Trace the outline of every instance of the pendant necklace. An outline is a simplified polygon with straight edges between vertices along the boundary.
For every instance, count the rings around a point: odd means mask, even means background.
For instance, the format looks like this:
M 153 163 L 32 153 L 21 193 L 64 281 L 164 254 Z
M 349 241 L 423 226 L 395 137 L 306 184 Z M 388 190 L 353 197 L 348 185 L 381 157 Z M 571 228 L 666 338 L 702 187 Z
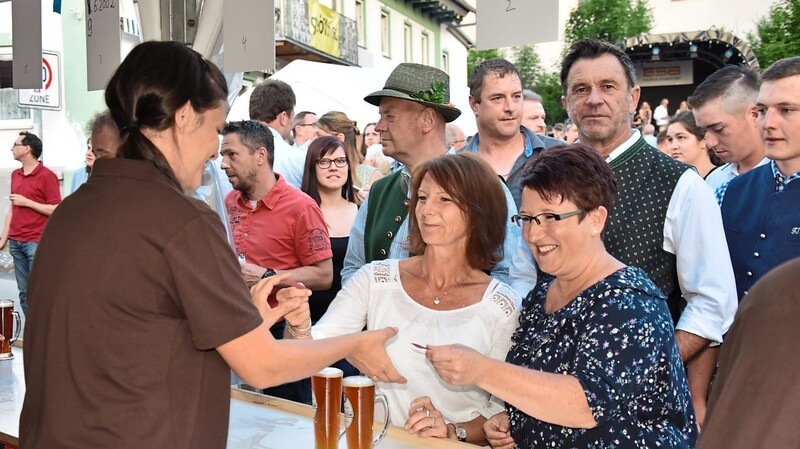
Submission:
M 436 295 L 432 288 L 430 286 L 428 282 L 423 263 L 421 258 L 420 260 L 420 267 L 422 274 L 423 279 L 426 287 L 434 298 L 432 303 L 435 305 L 439 305 L 444 297 L 455 287 L 461 284 L 466 278 L 469 274 L 469 270 L 460 280 L 455 281 L 451 286 L 440 295 Z

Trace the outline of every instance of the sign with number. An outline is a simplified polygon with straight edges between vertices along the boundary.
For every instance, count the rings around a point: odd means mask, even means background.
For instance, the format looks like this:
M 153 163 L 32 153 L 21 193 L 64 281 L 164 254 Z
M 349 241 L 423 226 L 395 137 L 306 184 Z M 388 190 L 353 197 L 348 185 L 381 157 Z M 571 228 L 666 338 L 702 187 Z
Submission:
M 119 0 L 84 0 L 86 4 L 86 21 L 87 71 L 87 91 L 104 90 L 109 79 L 120 63 L 120 55 L 121 51 L 120 44 L 121 38 L 119 6 Z
M 554 41 L 558 40 L 559 19 L 558 14 L 558 0 L 478 0 L 476 11 L 476 47 L 480 50 L 523 45 Z
M 224 72 L 229 73 L 251 71 L 274 70 L 276 66 L 275 61 L 275 13 L 274 0 L 224 0 L 223 5 Z
M 18 90 L 18 103 L 19 107 L 57 110 L 61 109 L 61 86 L 60 63 L 60 57 L 58 53 L 46 51 L 42 53 L 41 78 L 42 89 L 22 89 Z
M 39 71 L 42 55 L 42 1 L 14 1 L 11 5 L 13 26 L 12 31 L 12 73 L 13 82 L 12 87 L 18 89 L 41 88 L 41 76 Z

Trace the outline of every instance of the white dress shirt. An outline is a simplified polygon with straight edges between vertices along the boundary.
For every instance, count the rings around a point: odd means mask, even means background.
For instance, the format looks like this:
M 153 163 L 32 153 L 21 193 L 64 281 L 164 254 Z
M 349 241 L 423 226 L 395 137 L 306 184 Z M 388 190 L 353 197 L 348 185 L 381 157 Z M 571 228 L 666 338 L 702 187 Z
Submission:
M 305 153 L 297 150 L 287 143 L 277 131 L 269 127 L 274 139 L 274 153 L 273 172 L 280 174 L 288 184 L 300 189 L 302 182 L 304 172 L 305 158 Z
M 705 179 L 708 184 L 715 191 L 724 184 L 730 181 L 740 174 L 739 172 L 737 163 L 728 163 L 712 171 Z M 769 159 L 765 157 L 755 167 L 761 166 L 769 161 Z

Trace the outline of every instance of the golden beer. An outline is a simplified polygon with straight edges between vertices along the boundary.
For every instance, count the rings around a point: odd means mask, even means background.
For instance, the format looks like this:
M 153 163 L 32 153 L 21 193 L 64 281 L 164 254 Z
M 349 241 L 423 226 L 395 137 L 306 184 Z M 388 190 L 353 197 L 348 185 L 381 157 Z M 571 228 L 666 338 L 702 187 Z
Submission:
M 329 367 L 322 370 L 312 377 L 312 384 L 313 404 L 316 409 L 314 420 L 315 449 L 337 449 L 340 435 L 342 396 L 342 381 L 343 373 L 340 369 Z

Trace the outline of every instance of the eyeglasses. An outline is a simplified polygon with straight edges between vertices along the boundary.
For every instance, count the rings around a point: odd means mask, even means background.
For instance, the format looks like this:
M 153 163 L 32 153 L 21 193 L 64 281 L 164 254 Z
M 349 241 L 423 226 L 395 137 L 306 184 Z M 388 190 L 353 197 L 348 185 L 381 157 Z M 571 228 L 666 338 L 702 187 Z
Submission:
M 581 210 L 572 211 L 560 214 L 550 213 L 543 213 L 533 216 L 522 214 L 515 215 L 511 217 L 511 220 L 521 228 L 529 226 L 531 222 L 535 222 L 538 226 L 548 225 L 554 222 L 563 220 L 570 217 L 585 213 Z
M 343 158 L 337 158 L 332 160 L 326 158 L 320 159 L 316 162 L 319 167 L 325 169 L 330 167 L 332 162 L 335 166 L 340 168 L 345 167 L 349 164 L 346 158 L 342 157 Z
M 312 126 L 316 126 L 316 123 L 311 123 L 307 124 L 298 124 L 294 126 L 305 127 Z
M 27 146 L 26 144 L 20 143 L 15 143 L 11 146 L 14 147 L 23 146 Z

